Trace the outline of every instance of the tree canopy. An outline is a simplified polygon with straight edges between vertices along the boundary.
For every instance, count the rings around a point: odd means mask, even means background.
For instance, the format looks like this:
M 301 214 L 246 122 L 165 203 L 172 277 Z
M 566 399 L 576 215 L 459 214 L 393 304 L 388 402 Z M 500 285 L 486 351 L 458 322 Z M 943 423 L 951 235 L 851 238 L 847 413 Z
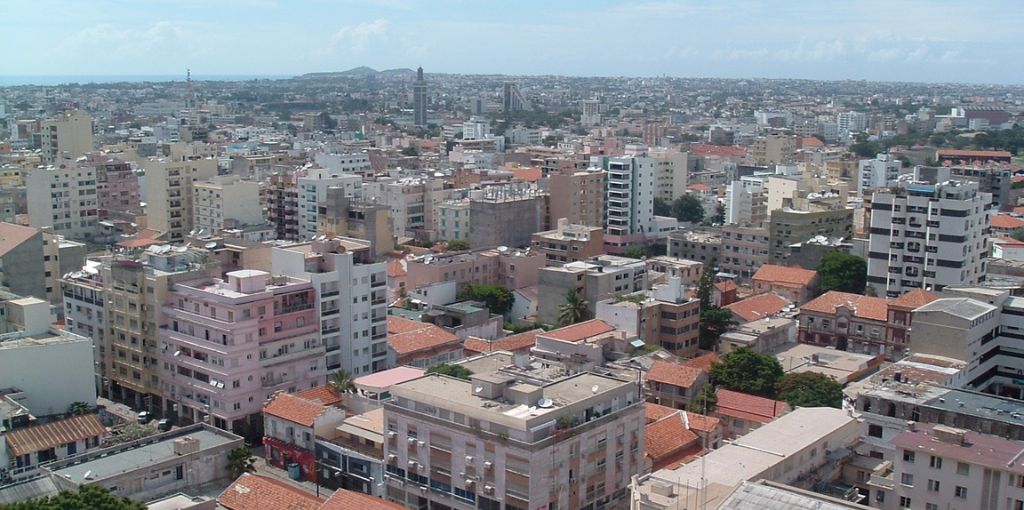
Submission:
M 483 302 L 491 312 L 495 314 L 504 315 L 510 311 L 513 305 L 515 299 L 513 293 L 505 287 L 498 285 L 474 284 L 467 284 L 458 294 L 457 298 Z
M 686 194 L 676 199 L 672 205 L 672 215 L 682 222 L 699 223 L 704 217 L 704 211 L 703 206 L 698 198 L 691 194 Z
M 469 241 L 463 240 L 452 240 L 446 242 L 446 249 L 449 251 L 465 251 L 470 249 Z
M 834 379 L 826 375 L 815 372 L 800 372 L 787 374 L 781 378 L 777 385 L 778 399 L 785 401 L 792 407 L 828 407 L 841 408 L 843 395 L 841 385 Z
M 559 307 L 558 321 L 560 326 L 567 326 L 587 320 L 590 318 L 589 302 L 582 297 L 573 287 L 566 293 L 566 302 Z
M 820 289 L 822 293 L 833 290 L 858 294 L 864 293 L 867 280 L 867 263 L 863 258 L 839 252 L 832 252 L 823 256 L 817 270 L 821 278 Z
M 727 309 L 714 306 L 709 307 L 701 310 L 700 321 L 700 328 L 699 345 L 701 349 L 708 350 L 713 350 L 717 344 L 720 337 L 731 327 L 736 325 L 737 323 L 731 311 Z
M 244 447 L 239 447 L 231 450 L 228 454 L 228 469 L 232 479 L 236 479 L 245 473 L 253 473 L 256 471 L 255 466 L 255 459 L 248 448 Z
M 468 380 L 473 373 L 472 371 L 462 365 L 452 364 L 448 364 L 446 363 L 433 366 L 428 369 L 426 373 L 434 374 L 434 373 L 453 377 L 461 379 Z
M 653 201 L 653 211 L 656 216 L 672 216 L 672 204 L 659 197 L 655 197 Z
M 147 508 L 145 504 L 125 497 L 119 498 L 113 495 L 105 488 L 93 485 L 80 486 L 78 492 L 62 491 L 57 495 L 38 499 L 28 500 L 16 503 L 0 504 L 0 510 L 143 510 Z
M 713 365 L 710 373 L 711 379 L 715 385 L 739 392 L 770 398 L 775 398 L 776 386 L 783 375 L 783 368 L 776 358 L 770 355 L 758 353 L 748 348 L 743 347 L 724 355 L 721 362 Z

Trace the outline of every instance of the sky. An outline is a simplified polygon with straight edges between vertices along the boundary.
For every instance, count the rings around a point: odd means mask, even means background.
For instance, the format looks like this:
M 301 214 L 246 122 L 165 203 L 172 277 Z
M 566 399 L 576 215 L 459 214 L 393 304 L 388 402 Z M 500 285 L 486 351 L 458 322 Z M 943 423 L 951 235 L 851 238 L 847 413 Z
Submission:
M 0 5 L 0 75 L 182 75 L 191 67 L 194 76 L 239 75 L 285 75 L 344 70 L 365 64 L 376 69 L 423 67 L 429 73 L 607 76 L 748 77 L 1024 84 L 1024 46 L 1019 42 L 1024 13 L 1018 0 L 694 0 L 658 1 L 563 0 L 549 1 L 417 0 L 1 0 Z

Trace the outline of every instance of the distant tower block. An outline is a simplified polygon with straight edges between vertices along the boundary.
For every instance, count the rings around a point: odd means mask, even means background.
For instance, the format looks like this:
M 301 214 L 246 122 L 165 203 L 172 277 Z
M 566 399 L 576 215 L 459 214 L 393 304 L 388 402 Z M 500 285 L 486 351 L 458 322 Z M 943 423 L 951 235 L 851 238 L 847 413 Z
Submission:
M 417 68 L 417 78 L 413 86 L 413 97 L 414 123 L 416 126 L 427 127 L 426 105 L 427 101 L 427 86 L 425 81 L 422 67 Z
M 513 82 L 504 82 L 503 107 L 505 112 L 522 111 L 528 109 L 528 104 L 522 95 L 520 90 L 517 84 Z

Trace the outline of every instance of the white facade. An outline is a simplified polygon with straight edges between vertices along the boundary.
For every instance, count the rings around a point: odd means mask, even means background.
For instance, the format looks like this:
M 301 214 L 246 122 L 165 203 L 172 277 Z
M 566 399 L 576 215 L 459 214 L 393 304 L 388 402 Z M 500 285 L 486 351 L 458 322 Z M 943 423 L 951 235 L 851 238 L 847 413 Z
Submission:
M 372 176 L 373 172 L 372 166 L 368 156 L 365 152 L 360 152 L 344 154 L 328 153 L 321 153 L 314 154 L 314 160 L 317 165 L 328 170 L 330 174 L 346 174 L 350 173 L 365 177 Z
M 862 197 L 866 191 L 880 188 L 884 188 L 895 184 L 899 177 L 902 167 L 902 163 L 888 154 L 878 154 L 875 159 L 865 160 L 860 160 L 858 166 L 857 191 L 857 196 Z
M 329 374 L 341 370 L 357 376 L 379 371 L 389 368 L 387 336 L 386 262 L 364 262 L 362 258 L 369 248 L 363 240 L 335 239 L 275 247 L 272 251 L 272 266 L 275 274 L 282 274 L 310 280 L 315 288 L 318 305 L 317 312 L 320 316 L 322 344 L 326 346 L 326 365 Z
M 490 133 L 490 125 L 487 119 L 473 117 L 462 124 L 463 139 L 470 140 L 484 139 L 489 137 Z
M 39 167 L 30 170 L 26 176 L 27 204 L 30 225 L 37 228 L 52 227 L 52 232 L 70 239 L 86 239 L 97 233 L 98 219 L 98 205 L 96 172 L 94 167 L 87 165 L 76 165 L 70 162 L 66 165 Z
M 840 132 L 860 132 L 865 130 L 867 126 L 867 118 L 865 113 L 859 112 L 850 111 L 837 114 L 837 124 Z
M 657 183 L 656 196 L 667 202 L 671 202 L 685 193 L 687 189 L 689 172 L 689 161 L 688 154 L 677 150 L 661 149 L 653 149 L 647 154 L 655 160 L 657 167 L 656 177 Z
M 24 392 L 26 398 L 21 402 L 34 416 L 47 416 L 66 412 L 69 406 L 75 402 L 95 403 L 97 397 L 94 375 L 93 345 L 90 339 L 61 330 L 51 329 L 48 333 L 27 335 L 23 332 L 0 336 L 0 388 L 16 388 Z
M 631 235 L 652 233 L 654 226 L 653 200 L 656 188 L 656 160 L 648 157 L 611 157 L 607 164 L 606 202 L 606 232 L 611 235 Z
M 306 175 L 297 179 L 298 189 L 298 207 L 300 235 L 305 239 L 312 239 L 317 233 L 318 204 L 326 200 L 328 187 L 344 187 L 346 196 L 357 196 L 361 193 L 362 179 L 358 174 L 350 173 L 339 173 L 332 169 L 312 168 L 307 170 Z
M 868 251 L 868 282 L 880 291 L 884 289 L 888 297 L 897 297 L 914 288 L 937 290 L 949 285 L 972 285 L 984 280 L 986 272 L 987 243 L 985 233 L 990 224 L 991 193 L 978 193 L 977 183 L 949 181 L 938 185 L 919 183 L 908 184 L 906 188 L 895 194 L 889 192 L 873 193 Z
M 266 222 L 259 198 L 259 182 L 242 180 L 238 175 L 216 176 L 208 181 L 194 183 L 193 228 L 203 228 L 212 235 L 224 228 L 260 224 Z
M 753 217 L 755 200 L 763 202 L 763 195 L 765 191 L 764 180 L 758 177 L 750 176 L 744 176 L 739 180 L 731 182 L 726 189 L 726 224 L 751 224 Z

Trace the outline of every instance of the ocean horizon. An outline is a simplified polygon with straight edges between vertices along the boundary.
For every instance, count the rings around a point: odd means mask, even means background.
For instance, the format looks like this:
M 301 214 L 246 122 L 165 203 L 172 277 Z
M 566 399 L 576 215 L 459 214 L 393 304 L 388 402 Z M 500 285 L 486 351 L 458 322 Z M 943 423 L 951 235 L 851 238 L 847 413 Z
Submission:
M 185 81 L 185 77 L 182 73 L 174 75 L 26 75 L 22 76 L 6 75 L 0 75 L 0 87 L 21 86 L 29 85 L 34 86 L 53 86 L 71 84 L 89 84 L 155 82 Z M 192 81 L 241 81 L 257 79 L 283 79 L 292 78 L 292 75 L 266 75 L 244 74 L 206 75 L 192 74 Z

